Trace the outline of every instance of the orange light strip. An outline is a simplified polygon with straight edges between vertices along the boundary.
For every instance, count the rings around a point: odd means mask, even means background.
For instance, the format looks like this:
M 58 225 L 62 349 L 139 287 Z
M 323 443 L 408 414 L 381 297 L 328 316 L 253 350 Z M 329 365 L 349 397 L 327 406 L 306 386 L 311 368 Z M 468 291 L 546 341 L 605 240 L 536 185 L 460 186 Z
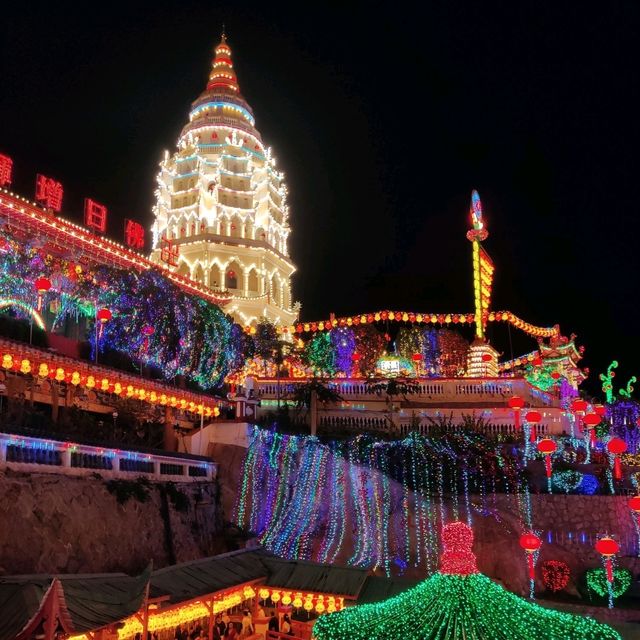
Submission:
M 475 320 L 473 313 L 463 314 L 452 313 L 444 314 L 415 313 L 413 312 L 384 310 L 371 313 L 346 317 L 334 318 L 322 321 L 299 323 L 292 326 L 277 327 L 280 333 L 304 333 L 328 330 L 337 327 L 349 327 L 383 321 L 407 322 L 421 324 L 473 324 Z M 487 320 L 491 322 L 500 321 L 508 322 L 517 328 L 534 337 L 555 337 L 560 336 L 560 330 L 557 324 L 552 327 L 541 327 L 528 323 L 509 311 L 488 312 Z M 245 330 L 250 331 L 247 327 Z
M 208 397 L 192 393 L 187 393 L 149 381 L 143 381 L 139 378 L 83 362 L 77 362 L 70 358 L 54 357 L 49 353 L 30 347 L 21 347 L 0 339 L 0 367 L 8 371 L 50 379 L 123 397 L 136 399 L 151 404 L 171 407 L 209 418 L 220 414 L 219 407 Z

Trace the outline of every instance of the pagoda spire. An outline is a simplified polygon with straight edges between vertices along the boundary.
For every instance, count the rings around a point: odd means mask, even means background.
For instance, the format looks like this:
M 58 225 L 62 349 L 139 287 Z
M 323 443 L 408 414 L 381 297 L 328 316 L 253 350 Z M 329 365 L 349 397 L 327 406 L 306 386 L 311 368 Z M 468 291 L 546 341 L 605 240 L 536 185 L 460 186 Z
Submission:
M 231 58 L 231 50 L 226 40 L 226 35 L 223 27 L 220 44 L 215 47 L 215 55 L 212 64 L 212 68 L 206 90 L 224 91 L 228 90 L 234 94 L 239 94 L 239 89 Z

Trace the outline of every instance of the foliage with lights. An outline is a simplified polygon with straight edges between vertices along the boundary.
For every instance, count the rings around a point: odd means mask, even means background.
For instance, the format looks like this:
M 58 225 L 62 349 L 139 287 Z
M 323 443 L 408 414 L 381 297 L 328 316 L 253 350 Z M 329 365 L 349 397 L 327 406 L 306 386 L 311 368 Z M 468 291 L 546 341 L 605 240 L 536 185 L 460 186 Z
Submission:
M 313 635 L 316 640 L 386 640 L 393 637 L 408 640 L 463 640 L 487 638 L 494 640 L 531 639 L 545 638 L 549 640 L 619 640 L 620 636 L 615 630 L 590 618 L 585 618 L 544 608 L 519 598 L 477 571 L 472 550 L 473 532 L 469 526 L 459 521 L 444 526 L 442 533 L 443 548 L 440 571 L 413 589 L 380 603 L 356 606 L 329 615 L 321 616 L 314 626 Z
M 7 307 L 21 318 L 44 305 L 44 314 L 53 330 L 63 327 L 68 320 L 83 322 L 93 351 L 96 347 L 94 336 L 98 335 L 97 346 L 101 351 L 112 350 L 126 355 L 134 366 L 153 365 L 167 380 L 181 374 L 205 390 L 218 387 L 228 373 L 242 366 L 252 350 L 251 338 L 214 304 L 184 292 L 157 272 L 151 270 L 140 272 L 107 267 L 91 267 L 51 255 L 35 240 L 22 244 L 4 237 L 0 255 L 0 290 L 4 299 L 15 300 L 16 304 Z M 98 316 L 103 308 L 106 314 L 103 324 Z M 37 285 L 38 281 L 46 282 L 42 289 Z

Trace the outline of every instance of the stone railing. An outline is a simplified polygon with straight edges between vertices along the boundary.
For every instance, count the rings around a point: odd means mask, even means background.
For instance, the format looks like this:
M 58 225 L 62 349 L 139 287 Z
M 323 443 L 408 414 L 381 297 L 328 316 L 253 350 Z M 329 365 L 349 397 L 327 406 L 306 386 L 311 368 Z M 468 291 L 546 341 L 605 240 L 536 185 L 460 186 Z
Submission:
M 87 445 L 6 433 L 0 433 L 0 468 L 9 468 L 16 471 L 58 473 L 70 475 L 89 475 L 97 472 L 107 477 L 133 478 L 141 476 L 154 480 L 181 482 L 212 480 L 216 475 L 217 465 L 211 460 L 201 456 L 174 455 L 142 452 Z
M 460 378 L 462 379 L 418 379 L 414 381 L 417 386 L 416 391 L 406 395 L 408 401 L 418 403 L 436 405 L 442 403 L 460 404 L 465 403 L 496 403 L 496 406 L 507 406 L 508 399 L 514 395 L 522 397 L 527 405 L 534 407 L 549 407 L 558 406 L 558 398 L 533 388 L 525 379 L 512 379 L 494 378 L 478 380 Z M 387 398 L 384 392 L 378 396 L 363 379 L 333 379 L 327 384 L 346 400 L 373 401 Z M 255 382 L 257 395 L 262 398 L 272 398 L 278 395 L 278 381 L 273 379 L 257 379 Z M 280 397 L 284 397 L 293 391 L 296 384 L 304 381 L 287 379 L 280 379 Z M 393 398 L 398 401 L 402 399 L 402 394 Z

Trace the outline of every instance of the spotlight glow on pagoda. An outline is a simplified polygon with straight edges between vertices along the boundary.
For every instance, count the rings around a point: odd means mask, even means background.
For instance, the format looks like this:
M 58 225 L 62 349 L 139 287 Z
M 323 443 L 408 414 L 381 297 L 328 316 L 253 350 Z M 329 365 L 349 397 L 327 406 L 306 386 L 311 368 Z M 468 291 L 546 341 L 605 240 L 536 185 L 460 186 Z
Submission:
M 256 129 L 252 110 L 241 94 L 231 59 L 231 50 L 224 35 L 217 47 L 206 89 L 192 105 L 188 123 L 180 134 L 177 151 L 171 156 L 167 151 L 160 167 L 154 212 L 152 261 L 164 263 L 172 269 L 201 283 L 210 289 L 228 292 L 232 298 L 226 310 L 244 325 L 254 324 L 260 316 L 279 324 L 290 325 L 297 317 L 297 306 L 292 305 L 291 276 L 295 270 L 287 248 L 289 234 L 287 194 L 283 173 L 276 169 L 276 160 Z

